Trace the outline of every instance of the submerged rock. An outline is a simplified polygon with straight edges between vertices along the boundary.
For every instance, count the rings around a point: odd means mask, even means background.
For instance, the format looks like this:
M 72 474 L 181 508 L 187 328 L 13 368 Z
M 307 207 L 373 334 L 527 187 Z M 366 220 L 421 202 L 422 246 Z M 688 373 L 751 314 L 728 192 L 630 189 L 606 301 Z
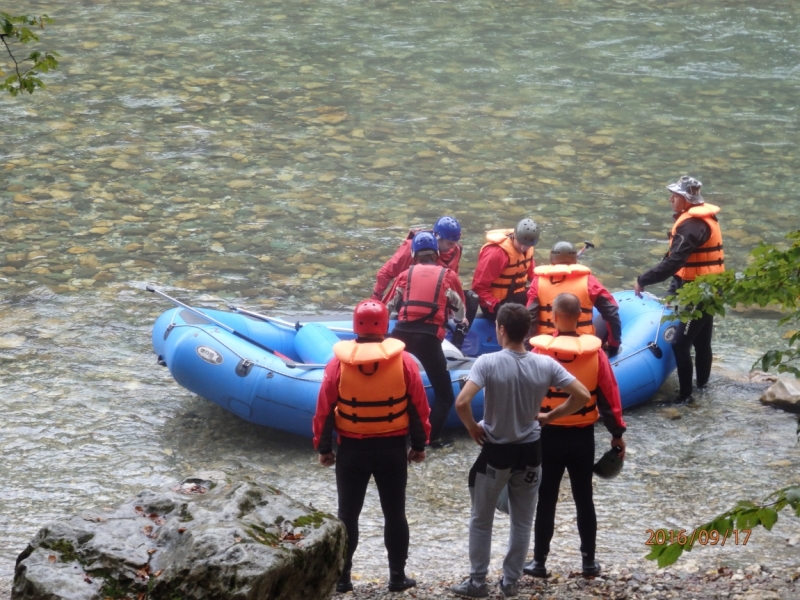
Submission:
M 763 403 L 774 406 L 789 411 L 796 412 L 800 412 L 800 381 L 795 379 L 779 378 L 775 383 L 766 390 L 759 400 Z
M 133 499 L 105 513 L 99 510 L 43 527 L 17 559 L 11 599 L 43 599 L 59 598 L 99 600 L 109 597 L 147 597 L 153 599 L 265 598 L 295 600 L 310 598 L 329 598 L 343 566 L 346 537 L 343 525 L 336 519 L 298 503 L 276 489 L 248 481 L 229 482 L 221 472 L 185 480 L 168 491 L 143 491 Z

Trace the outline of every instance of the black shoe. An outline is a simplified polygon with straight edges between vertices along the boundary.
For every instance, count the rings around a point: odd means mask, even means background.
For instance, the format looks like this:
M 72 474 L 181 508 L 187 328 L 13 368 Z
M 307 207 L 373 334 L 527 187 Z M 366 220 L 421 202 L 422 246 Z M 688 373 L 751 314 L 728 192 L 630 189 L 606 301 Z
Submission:
M 678 393 L 672 400 L 672 404 L 688 404 L 694 402 L 694 399 L 691 393 L 686 395 Z
M 427 446 L 432 449 L 441 449 L 453 446 L 455 440 L 447 439 L 439 439 L 435 440 L 432 440 Z
M 335 589 L 336 593 L 345 593 L 353 591 L 353 586 L 352 582 L 349 578 L 345 580 L 340 579 L 337 583 Z
M 545 564 L 545 560 L 539 561 L 535 559 L 528 564 L 524 566 L 524 567 L 522 572 L 533 577 L 547 578 L 549 575 L 546 570 Z
M 390 580 L 388 584 L 388 590 L 391 592 L 400 592 L 405 590 L 416 586 L 417 584 L 416 580 L 403 575 L 402 578 L 398 578 L 390 577 Z
M 584 557 L 582 564 L 582 575 L 586 577 L 591 577 L 598 576 L 601 571 L 601 565 L 596 560 L 592 559 L 588 559 Z

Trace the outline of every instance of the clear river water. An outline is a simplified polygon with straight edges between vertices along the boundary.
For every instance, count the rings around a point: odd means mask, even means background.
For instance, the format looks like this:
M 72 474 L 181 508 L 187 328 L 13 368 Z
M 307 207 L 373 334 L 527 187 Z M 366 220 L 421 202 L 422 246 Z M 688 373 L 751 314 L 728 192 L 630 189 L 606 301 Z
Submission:
M 16 556 L 41 526 L 74 511 L 117 503 L 147 486 L 163 486 L 201 470 L 218 469 L 274 484 L 299 500 L 335 513 L 334 472 L 316 467 L 311 441 L 251 425 L 177 386 L 151 353 L 149 327 L 167 305 L 143 290 L 152 283 L 190 303 L 222 309 L 230 301 L 276 315 L 345 311 L 370 293 L 374 275 L 413 224 L 430 226 L 442 213 L 456 216 L 464 228 L 462 273 L 467 285 L 484 232 L 531 216 L 541 225 L 540 262 L 558 239 L 596 244 L 583 260 L 611 290 L 631 289 L 636 276 L 663 256 L 670 217 L 666 185 L 687 172 L 702 181 L 705 199 L 722 207 L 727 266 L 741 269 L 750 250 L 800 227 L 798 117 L 800 10 L 795 2 L 580 0 L 413 0 L 127 0 L 18 0 L 3 11 L 49 15 L 57 21 L 42 32 L 42 46 L 61 52 L 60 67 L 32 97 L 0 98 L 0 455 L 0 579 L 11 577 Z M 800 458 L 793 416 L 760 405 L 762 385 L 746 380 L 752 362 L 784 334 L 770 314 L 756 313 L 717 320 L 713 382 L 693 405 L 671 408 L 660 403 L 677 385 L 672 378 L 653 401 L 627 412 L 629 459 L 620 478 L 596 484 L 601 562 L 643 566 L 647 528 L 692 528 L 744 498 L 757 499 L 779 486 L 800 481 Z M 412 525 L 411 571 L 424 579 L 466 574 L 467 472 L 477 450 L 463 431 L 454 445 L 411 469 L 408 509 Z M 771 532 L 756 529 L 746 545 L 698 549 L 688 557 L 698 568 L 759 563 L 779 569 L 800 564 L 798 523 L 786 513 Z M 365 579 L 385 576 L 380 514 L 374 489 L 370 490 L 355 571 Z M 579 561 L 573 509 L 565 491 L 552 558 L 567 567 Z M 505 547 L 498 532 L 494 567 Z M 606 446 L 609 435 L 597 429 L 598 446 Z

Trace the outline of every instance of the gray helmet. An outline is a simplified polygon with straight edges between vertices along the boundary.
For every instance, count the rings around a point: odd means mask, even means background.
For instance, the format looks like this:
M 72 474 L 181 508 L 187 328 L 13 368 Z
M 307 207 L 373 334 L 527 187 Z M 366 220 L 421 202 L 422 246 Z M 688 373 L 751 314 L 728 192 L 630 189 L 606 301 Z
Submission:
M 538 225 L 531 219 L 526 218 L 518 222 L 514 230 L 514 236 L 517 241 L 524 245 L 530 246 L 534 246 L 538 243 L 539 235 Z
M 605 453 L 593 466 L 593 472 L 600 477 L 606 479 L 611 479 L 617 476 L 621 471 L 624 463 L 623 459 L 618 456 L 622 449 L 618 447 L 614 447 Z
M 572 244 L 566 241 L 558 241 L 553 247 L 550 253 L 550 265 L 561 264 L 575 264 L 577 261 L 577 252 Z
M 668 185 L 667 189 L 684 197 L 689 203 L 697 205 L 703 204 L 704 200 L 700 193 L 700 188 L 703 186 L 701 182 L 687 175 L 683 175 L 676 183 Z

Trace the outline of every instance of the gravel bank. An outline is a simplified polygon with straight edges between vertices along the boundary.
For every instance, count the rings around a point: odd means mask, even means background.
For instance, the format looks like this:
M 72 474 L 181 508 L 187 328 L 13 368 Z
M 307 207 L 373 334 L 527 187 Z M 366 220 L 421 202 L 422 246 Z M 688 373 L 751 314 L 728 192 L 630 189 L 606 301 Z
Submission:
M 702 573 L 676 568 L 663 572 L 611 568 L 607 574 L 591 579 L 582 578 L 578 572 L 559 573 L 547 580 L 534 579 L 524 575 L 521 581 L 519 599 L 524 600 L 607 599 L 612 600 L 679 600 L 797 600 L 800 596 L 800 568 L 789 572 L 773 572 L 756 565 L 747 569 L 734 571 L 724 567 Z M 385 580 L 371 580 L 367 582 L 355 581 L 354 593 L 333 596 L 342 600 L 353 598 L 368 600 L 399 598 L 402 595 L 387 592 Z M 402 597 L 424 600 L 440 600 L 457 597 L 448 591 L 448 587 L 458 581 L 453 580 L 434 582 L 420 581 L 418 587 L 405 592 Z M 490 600 L 504 599 L 497 584 L 499 573 L 490 582 Z

